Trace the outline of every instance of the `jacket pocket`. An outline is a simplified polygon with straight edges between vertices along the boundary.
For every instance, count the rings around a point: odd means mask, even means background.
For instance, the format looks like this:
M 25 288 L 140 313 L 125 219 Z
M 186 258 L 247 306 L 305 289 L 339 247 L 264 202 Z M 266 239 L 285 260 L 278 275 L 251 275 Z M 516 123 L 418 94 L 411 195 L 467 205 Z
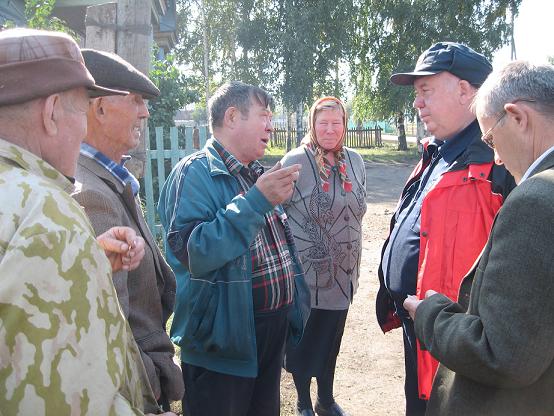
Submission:
M 198 282 L 201 286 L 190 310 L 189 318 L 184 331 L 184 342 L 189 350 L 204 354 L 212 355 L 224 359 L 247 361 L 256 356 L 253 328 L 254 330 L 253 315 L 248 313 L 252 306 L 252 296 L 250 287 L 245 283 L 236 281 L 228 282 L 218 281 L 214 283 Z
M 190 317 L 184 333 L 194 339 L 200 341 L 206 338 L 210 334 L 217 308 L 218 292 L 216 285 L 207 283 L 201 283 L 202 287 L 199 294 L 190 310 Z
M 305 269 L 307 270 L 311 269 L 311 273 L 308 273 L 309 277 L 307 280 L 309 286 L 314 288 L 323 289 L 328 289 L 334 285 L 334 270 L 332 258 L 329 256 L 321 258 L 314 258 L 306 257 L 306 265 Z

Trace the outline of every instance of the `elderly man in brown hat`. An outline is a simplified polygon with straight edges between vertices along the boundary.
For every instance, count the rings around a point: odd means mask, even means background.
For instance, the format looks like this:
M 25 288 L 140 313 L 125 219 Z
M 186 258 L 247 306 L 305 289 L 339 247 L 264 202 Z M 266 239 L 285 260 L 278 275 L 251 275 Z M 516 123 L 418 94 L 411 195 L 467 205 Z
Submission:
M 152 392 L 141 383 L 146 374 L 130 329 L 121 312 L 111 277 L 112 269 L 135 267 L 140 254 L 131 262 L 132 251 L 140 251 L 141 240 L 131 228 L 119 227 L 110 230 L 100 240 L 104 246 L 98 244 L 86 215 L 70 196 L 80 143 L 85 136 L 89 96 L 124 93 L 99 87 L 86 69 L 77 44 L 69 36 L 59 33 L 14 28 L 0 33 L 0 227 L 0 414 L 53 414 L 136 415 L 151 402 L 155 403 Z M 114 249 L 120 253 L 110 252 L 110 263 L 102 248 Z
M 124 225 L 130 227 L 146 241 L 145 249 L 146 255 L 138 268 L 132 271 L 122 270 L 114 274 L 113 279 L 124 314 L 128 319 L 143 360 L 151 387 L 159 403 L 168 411 L 170 401 L 181 400 L 184 390 L 181 369 L 173 362 L 174 348 L 165 329 L 166 322 L 173 311 L 175 299 L 175 277 L 160 251 L 144 219 L 138 194 L 139 183 L 123 164 L 129 151 L 136 147 L 139 141 L 141 124 L 150 116 L 144 99 L 155 99 L 160 93 L 157 87 L 143 74 L 126 61 L 114 54 L 83 48 L 82 53 L 87 67 L 98 85 L 130 92 L 125 96 L 98 97 L 92 100 L 88 110 L 88 133 L 81 147 L 76 176 L 78 183 L 74 197 L 85 210 L 97 235 L 116 225 Z

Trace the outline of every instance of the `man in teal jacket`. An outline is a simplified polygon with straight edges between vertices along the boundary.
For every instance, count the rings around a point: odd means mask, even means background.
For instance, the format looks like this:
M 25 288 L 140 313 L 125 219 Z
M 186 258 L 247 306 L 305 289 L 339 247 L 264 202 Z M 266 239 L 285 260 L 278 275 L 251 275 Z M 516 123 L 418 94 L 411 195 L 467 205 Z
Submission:
M 166 233 L 167 257 L 176 274 L 177 284 L 175 314 L 171 330 L 172 340 L 180 346 L 185 392 L 183 407 L 185 414 L 193 416 L 279 416 L 280 374 L 286 336 L 298 341 L 309 313 L 309 294 L 281 203 L 290 197 L 300 166 L 294 165 L 284 169 L 278 164 L 266 173 L 256 160 L 264 155 L 272 129 L 270 105 L 271 97 L 259 88 L 238 82 L 231 82 L 220 87 L 208 103 L 211 129 L 213 136 L 202 150 L 182 160 L 173 170 L 162 189 L 158 209 Z

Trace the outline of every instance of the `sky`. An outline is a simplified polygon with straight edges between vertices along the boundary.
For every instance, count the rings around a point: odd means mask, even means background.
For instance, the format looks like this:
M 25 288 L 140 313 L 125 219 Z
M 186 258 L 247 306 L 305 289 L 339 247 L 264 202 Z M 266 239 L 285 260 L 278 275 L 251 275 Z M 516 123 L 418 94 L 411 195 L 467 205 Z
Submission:
M 514 33 L 517 59 L 527 60 L 538 63 L 546 62 L 548 56 L 554 56 L 554 0 L 523 0 L 520 6 L 519 13 L 515 19 L 515 29 Z M 507 45 L 494 54 L 493 61 L 493 66 L 496 68 L 510 62 L 511 46 Z

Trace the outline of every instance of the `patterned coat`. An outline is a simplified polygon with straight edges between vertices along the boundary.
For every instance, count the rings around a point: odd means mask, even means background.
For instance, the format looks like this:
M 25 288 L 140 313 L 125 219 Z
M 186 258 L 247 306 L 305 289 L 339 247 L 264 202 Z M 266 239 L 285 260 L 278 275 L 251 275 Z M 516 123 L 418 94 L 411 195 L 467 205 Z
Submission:
M 146 375 L 130 329 L 122 314 L 111 278 L 111 266 L 100 246 L 96 242 L 92 228 L 85 214 L 69 195 L 73 185 L 54 168 L 26 150 L 0 139 L 0 299 L 0 414 L 119 415 L 141 414 L 145 403 L 154 401 L 151 390 L 142 388 Z
M 357 289 L 360 265 L 362 236 L 361 232 L 362 218 L 368 208 L 365 201 L 366 193 L 366 179 L 364 162 L 359 154 L 345 147 L 345 156 L 348 176 L 352 183 L 352 192 L 343 192 L 338 173 L 333 170 L 329 179 L 330 188 L 329 192 L 323 192 L 319 175 L 313 154 L 307 147 L 303 145 L 286 154 L 282 160 L 283 167 L 301 163 L 302 167 L 291 199 L 283 205 L 287 213 L 290 225 L 305 273 L 305 278 L 311 291 L 311 308 L 331 310 L 343 310 L 348 308 Z

